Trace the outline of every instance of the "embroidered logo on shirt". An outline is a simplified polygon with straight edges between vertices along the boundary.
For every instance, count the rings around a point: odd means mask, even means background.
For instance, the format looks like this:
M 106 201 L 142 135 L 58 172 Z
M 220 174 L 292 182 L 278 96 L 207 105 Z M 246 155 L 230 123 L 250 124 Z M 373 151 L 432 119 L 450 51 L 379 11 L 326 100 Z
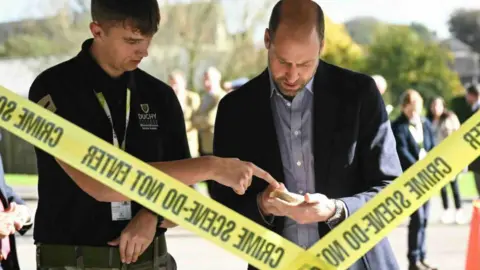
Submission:
M 143 113 L 139 113 L 138 116 L 140 125 L 143 130 L 157 130 L 158 128 L 158 121 L 156 115 L 156 113 L 150 113 L 149 104 L 140 104 L 141 109 Z
M 53 101 L 50 94 L 48 94 L 38 101 L 38 105 L 42 106 L 43 107 L 52 112 L 54 112 L 57 110 L 56 106 Z
M 141 104 L 141 108 L 144 113 L 147 114 L 149 111 L 149 104 Z

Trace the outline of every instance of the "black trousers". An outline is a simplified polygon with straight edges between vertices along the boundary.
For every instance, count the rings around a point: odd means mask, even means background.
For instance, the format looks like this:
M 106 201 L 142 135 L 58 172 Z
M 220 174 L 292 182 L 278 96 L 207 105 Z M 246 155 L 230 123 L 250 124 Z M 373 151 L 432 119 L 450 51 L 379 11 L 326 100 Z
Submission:
M 460 209 L 461 207 L 461 201 L 457 178 L 453 180 L 448 184 L 444 186 L 441 190 L 442 205 L 445 210 L 449 208 L 448 192 L 447 191 L 448 186 L 450 186 L 452 191 L 455 207 L 455 209 Z
M 472 162 L 469 166 L 469 170 L 471 170 L 474 174 L 476 186 L 478 194 L 480 194 L 480 158 L 478 158 Z
M 407 256 L 411 264 L 419 261 L 424 260 L 426 256 L 426 229 L 428 224 L 429 210 L 429 201 L 428 201 L 423 205 L 416 211 L 412 214 L 408 228 L 408 252 Z

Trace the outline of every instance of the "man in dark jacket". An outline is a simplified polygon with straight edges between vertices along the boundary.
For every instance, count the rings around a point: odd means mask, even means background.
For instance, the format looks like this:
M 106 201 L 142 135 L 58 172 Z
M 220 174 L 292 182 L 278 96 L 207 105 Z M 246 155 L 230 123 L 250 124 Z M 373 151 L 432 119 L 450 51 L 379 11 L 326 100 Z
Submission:
M 211 195 L 214 199 L 304 248 L 308 249 L 330 232 L 334 227 L 363 206 L 402 172 L 385 106 L 373 79 L 369 76 L 344 69 L 319 60 L 324 41 L 324 15 L 319 5 L 310 0 L 282 0 L 274 7 L 269 26 L 265 34 L 265 44 L 268 50 L 268 68 L 261 74 L 222 99 L 219 106 L 215 124 L 214 145 L 214 154 L 223 157 L 236 157 L 253 162 L 267 171 L 292 192 L 303 198 L 307 203 L 291 207 L 279 200 L 272 200 L 268 197 L 274 188 L 255 180 L 245 195 L 239 196 L 214 183 Z M 398 269 L 397 262 L 386 237 L 352 265 L 350 270 Z

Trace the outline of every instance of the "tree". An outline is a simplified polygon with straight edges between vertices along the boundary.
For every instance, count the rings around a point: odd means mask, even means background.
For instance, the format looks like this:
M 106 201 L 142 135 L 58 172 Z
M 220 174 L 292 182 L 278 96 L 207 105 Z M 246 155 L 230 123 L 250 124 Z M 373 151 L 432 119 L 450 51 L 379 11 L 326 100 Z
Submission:
M 359 69 L 362 62 L 363 51 L 361 47 L 353 41 L 343 25 L 335 23 L 327 17 L 325 19 L 325 47 L 321 57 L 328 62 L 345 68 L 354 69 Z
M 212 65 L 217 67 L 222 73 L 224 79 L 249 76 L 258 72 L 265 67 L 266 59 L 264 50 L 256 48 L 253 39 L 254 26 L 264 19 L 268 8 L 274 4 L 274 0 L 262 1 L 254 10 L 252 6 L 253 1 L 245 1 L 234 4 L 238 6 L 237 18 L 241 29 L 233 34 L 228 31 L 223 7 L 218 0 L 184 3 L 171 4 L 167 2 L 162 8 L 162 21 L 158 33 L 152 43 L 152 57 L 151 70 L 154 75 L 164 79 L 166 74 L 174 68 L 182 69 L 186 74 L 189 88 L 203 87 L 199 82 L 206 67 Z
M 472 47 L 472 49 L 478 53 L 480 53 L 480 10 L 470 10 L 460 9 L 453 12 L 448 22 L 450 31 L 453 36 Z
M 63 55 L 71 53 L 79 49 L 79 45 L 88 35 L 88 28 L 86 28 L 86 22 L 88 18 L 85 14 L 71 13 L 70 9 L 67 7 L 61 10 L 57 15 L 45 19 L 29 20 L 23 21 L 18 23 L 14 23 L 17 30 L 0 45 L 0 57 L 36 57 L 54 55 Z
M 367 45 L 372 43 L 377 29 L 384 24 L 373 17 L 357 17 L 345 22 L 345 26 L 348 32 L 352 38 L 355 42 L 361 45 Z
M 436 38 L 436 33 L 433 31 L 432 31 L 427 27 L 423 24 L 415 22 L 413 22 L 410 24 L 410 28 L 418 34 L 423 40 L 427 42 L 434 41 Z
M 380 31 L 374 42 L 368 49 L 364 72 L 368 74 L 380 74 L 384 76 L 388 82 L 389 88 L 386 93 L 386 101 L 394 104 L 398 104 L 398 98 L 407 88 L 413 88 L 419 91 L 426 100 L 430 100 L 433 96 L 439 95 L 448 100 L 454 95 L 462 91 L 462 87 L 457 74 L 452 71 L 448 65 L 452 60 L 450 54 L 437 44 L 432 42 L 426 42 L 415 32 L 409 26 L 390 26 L 384 31 Z

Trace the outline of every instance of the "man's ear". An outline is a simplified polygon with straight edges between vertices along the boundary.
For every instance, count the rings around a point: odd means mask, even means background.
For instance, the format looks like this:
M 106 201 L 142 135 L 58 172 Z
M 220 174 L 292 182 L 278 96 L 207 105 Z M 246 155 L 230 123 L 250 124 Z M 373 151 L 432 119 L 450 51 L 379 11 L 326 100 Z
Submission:
M 324 53 L 325 47 L 325 39 L 322 39 L 320 46 L 320 50 L 319 55 L 322 55 L 323 51 Z
M 92 34 L 95 39 L 100 38 L 101 38 L 103 30 L 102 29 L 99 24 L 95 22 L 91 22 L 89 26 L 90 30 Z
M 270 49 L 271 43 L 271 38 L 269 29 L 268 28 L 265 30 L 264 37 L 264 44 L 266 49 Z

